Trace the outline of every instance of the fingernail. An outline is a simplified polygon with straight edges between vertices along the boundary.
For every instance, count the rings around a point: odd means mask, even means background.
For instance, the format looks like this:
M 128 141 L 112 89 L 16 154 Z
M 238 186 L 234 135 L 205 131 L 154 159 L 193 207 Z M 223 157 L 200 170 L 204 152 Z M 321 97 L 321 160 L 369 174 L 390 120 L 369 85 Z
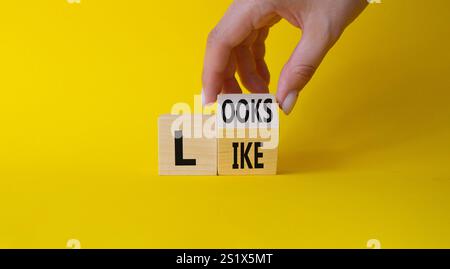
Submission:
M 202 105 L 205 106 L 205 100 L 204 91 L 202 87 L 201 93 Z
M 207 103 L 206 99 L 203 88 L 201 92 L 202 103 L 203 107 L 206 107 L 211 105 L 215 102 L 211 102 Z
M 289 115 L 292 111 L 297 101 L 298 97 L 298 92 L 296 91 L 292 91 L 288 93 L 288 94 L 281 105 L 281 108 L 286 115 Z

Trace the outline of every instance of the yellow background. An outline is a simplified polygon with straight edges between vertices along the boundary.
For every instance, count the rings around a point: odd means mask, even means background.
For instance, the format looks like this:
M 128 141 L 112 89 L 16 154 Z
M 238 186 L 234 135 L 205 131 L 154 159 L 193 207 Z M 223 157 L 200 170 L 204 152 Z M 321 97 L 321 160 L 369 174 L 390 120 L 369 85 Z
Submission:
M 382 248 L 450 248 L 450 46 L 450 1 L 388 0 L 370 6 L 346 32 L 327 57 L 314 78 L 302 94 L 293 115 L 281 117 L 281 141 L 279 153 L 279 175 L 251 177 L 157 177 L 157 116 L 171 111 L 172 105 L 178 102 L 193 103 L 193 95 L 200 93 L 202 64 L 206 37 L 231 1 L 213 0 L 141 1 L 81 0 L 81 4 L 70 4 L 65 0 L 9 0 L 0 2 L 0 248 L 65 248 L 67 239 L 80 239 L 82 248 L 365 248 L 368 239 L 379 239 Z M 300 32 L 284 21 L 273 29 L 268 41 L 268 60 L 274 83 L 300 36 Z M 271 92 L 277 90 L 273 82 Z

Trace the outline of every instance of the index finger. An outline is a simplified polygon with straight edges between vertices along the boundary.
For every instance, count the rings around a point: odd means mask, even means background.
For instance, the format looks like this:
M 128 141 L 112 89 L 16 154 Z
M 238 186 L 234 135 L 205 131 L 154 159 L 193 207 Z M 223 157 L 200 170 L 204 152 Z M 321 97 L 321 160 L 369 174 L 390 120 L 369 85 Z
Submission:
M 226 71 L 231 54 L 232 49 L 244 41 L 247 36 L 251 33 L 253 29 L 252 13 L 254 13 L 254 8 L 251 7 L 250 1 L 235 1 L 229 8 L 219 23 L 209 34 L 207 44 L 204 62 L 204 66 L 202 79 L 203 83 L 203 104 L 209 104 L 215 102 L 218 94 L 221 92 L 223 85 Z

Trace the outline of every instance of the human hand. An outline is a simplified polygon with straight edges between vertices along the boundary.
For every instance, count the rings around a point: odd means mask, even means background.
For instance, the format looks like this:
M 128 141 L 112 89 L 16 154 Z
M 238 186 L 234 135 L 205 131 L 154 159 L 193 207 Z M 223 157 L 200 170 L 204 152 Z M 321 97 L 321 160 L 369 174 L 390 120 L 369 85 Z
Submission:
M 302 30 L 302 38 L 282 71 L 279 80 L 276 98 L 282 110 L 287 114 L 291 112 L 297 100 L 299 93 L 311 78 L 326 54 L 338 39 L 347 26 L 363 11 L 367 4 L 367 0 L 235 0 L 216 27 L 212 30 L 208 37 L 203 74 L 203 101 L 204 105 L 215 102 L 219 93 L 242 93 L 241 88 L 235 77 L 236 70 L 244 87 L 253 93 L 267 93 L 270 79 L 270 74 L 264 58 L 265 54 L 265 41 L 269 32 L 269 28 L 278 22 L 283 18 Z

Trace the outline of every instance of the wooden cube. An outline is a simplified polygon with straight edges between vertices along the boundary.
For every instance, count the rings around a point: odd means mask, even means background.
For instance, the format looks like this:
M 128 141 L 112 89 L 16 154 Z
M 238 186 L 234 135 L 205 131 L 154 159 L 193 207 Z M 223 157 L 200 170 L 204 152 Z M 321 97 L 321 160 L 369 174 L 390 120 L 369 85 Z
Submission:
M 278 107 L 274 97 L 269 94 L 229 94 L 225 95 L 220 95 L 218 99 L 217 126 L 218 156 L 218 175 L 271 175 L 276 174 L 277 170 L 278 143 L 279 137 L 279 120 Z
M 158 128 L 158 137 L 159 147 L 158 151 L 159 163 L 159 175 L 217 175 L 217 146 L 215 125 L 215 116 L 203 115 L 163 115 L 159 117 Z

